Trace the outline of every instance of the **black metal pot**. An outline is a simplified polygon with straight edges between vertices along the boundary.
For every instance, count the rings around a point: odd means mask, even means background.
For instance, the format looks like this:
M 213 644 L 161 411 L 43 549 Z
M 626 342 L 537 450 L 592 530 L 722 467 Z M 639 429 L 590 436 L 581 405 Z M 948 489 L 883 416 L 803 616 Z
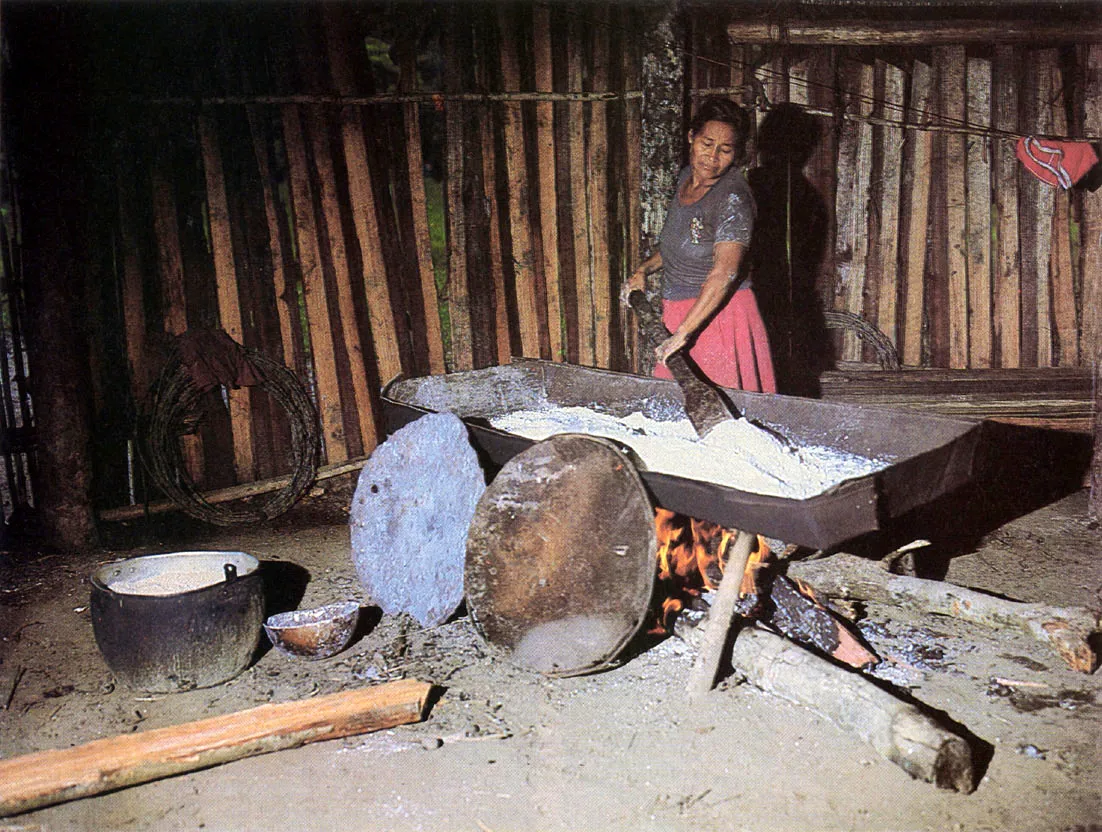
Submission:
M 195 551 L 144 556 L 105 565 L 91 574 L 91 615 L 96 642 L 109 667 L 119 680 L 132 688 L 152 692 L 175 692 L 212 686 L 232 679 L 247 667 L 258 646 L 264 615 L 264 597 L 258 559 L 243 552 Z

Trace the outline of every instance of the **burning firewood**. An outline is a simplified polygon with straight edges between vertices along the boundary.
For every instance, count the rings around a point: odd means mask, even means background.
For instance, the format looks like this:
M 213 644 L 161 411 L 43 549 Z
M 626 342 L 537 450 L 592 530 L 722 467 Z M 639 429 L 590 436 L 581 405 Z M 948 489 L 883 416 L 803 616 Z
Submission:
M 893 604 L 907 609 L 948 616 L 997 629 L 1015 628 L 1055 649 L 1072 670 L 1091 673 L 1099 661 L 1089 640 L 1099 629 L 1099 613 L 1080 607 L 1055 607 L 1043 604 L 1010 601 L 945 582 L 893 575 L 872 562 L 852 555 L 837 554 L 825 559 L 791 564 L 788 573 L 807 580 L 828 597 Z
M 948 789 L 969 793 L 976 787 L 971 749 L 966 740 L 943 727 L 916 707 L 897 698 L 861 676 L 837 667 L 794 644 L 761 629 L 748 628 L 739 635 L 732 652 L 732 663 L 737 673 L 759 689 L 808 708 L 861 739 L 886 758 L 902 768 L 912 777 Z

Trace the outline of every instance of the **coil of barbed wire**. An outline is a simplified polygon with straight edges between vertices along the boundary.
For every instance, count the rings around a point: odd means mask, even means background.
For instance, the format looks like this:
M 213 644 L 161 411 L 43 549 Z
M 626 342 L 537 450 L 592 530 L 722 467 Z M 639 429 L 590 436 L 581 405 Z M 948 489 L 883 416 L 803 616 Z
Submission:
M 200 407 L 203 394 L 177 356 L 169 360 L 156 383 L 152 406 L 144 426 L 141 447 L 143 461 L 152 479 L 168 499 L 189 515 L 217 526 L 229 526 L 272 519 L 286 512 L 307 492 L 316 477 L 318 465 L 320 432 L 316 410 L 302 383 L 289 369 L 258 351 L 246 348 L 244 353 L 264 379 L 256 387 L 263 390 L 285 411 L 290 426 L 292 474 L 287 486 L 268 494 L 249 498 L 248 504 L 236 501 L 213 505 L 202 495 L 190 478 L 181 451 L 180 436 L 193 432 L 202 416 Z

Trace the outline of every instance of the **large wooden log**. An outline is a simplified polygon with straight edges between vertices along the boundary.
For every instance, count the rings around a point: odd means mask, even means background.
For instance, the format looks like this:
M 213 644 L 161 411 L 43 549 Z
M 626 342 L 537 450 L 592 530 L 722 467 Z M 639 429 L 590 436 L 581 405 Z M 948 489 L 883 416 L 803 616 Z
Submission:
M 883 21 L 859 20 L 820 22 L 786 20 L 782 23 L 759 21 L 739 21 L 728 25 L 727 34 L 734 43 L 771 44 L 775 43 L 851 47 L 855 46 L 944 45 L 973 43 L 992 44 L 1016 43 L 1033 45 L 1042 42 L 1102 42 L 1102 26 L 1096 22 L 1074 21 L 996 20 Z
M 318 698 L 259 706 L 248 710 L 179 725 L 98 740 L 70 748 L 32 753 L 0 762 L 0 816 L 7 816 L 265 753 L 297 747 L 305 744 L 389 728 L 422 720 L 432 685 L 414 680 L 403 680 L 365 689 L 346 691 Z
M 1011 601 L 945 582 L 893 575 L 873 562 L 848 554 L 838 554 L 826 559 L 790 565 L 789 574 L 807 581 L 819 591 L 831 597 L 891 604 L 908 609 L 948 616 L 995 629 L 1017 629 L 1056 650 L 1071 669 L 1088 673 L 1097 665 L 1097 658 L 1089 640 L 1099 629 L 1099 613 L 1080 607 L 1056 607 L 1044 604 Z
M 971 750 L 967 741 L 939 725 L 915 706 L 902 701 L 859 675 L 839 668 L 780 637 L 759 629 L 747 629 L 741 633 L 733 648 L 732 663 L 737 673 L 762 690 L 809 709 L 865 742 L 914 778 L 935 784 L 939 787 L 969 793 L 975 786 Z

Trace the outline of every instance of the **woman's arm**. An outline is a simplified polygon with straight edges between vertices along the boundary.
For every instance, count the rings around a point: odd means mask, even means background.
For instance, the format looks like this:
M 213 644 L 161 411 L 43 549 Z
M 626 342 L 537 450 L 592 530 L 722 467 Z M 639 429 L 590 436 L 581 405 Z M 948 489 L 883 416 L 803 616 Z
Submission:
M 687 343 L 724 303 L 739 282 L 740 267 L 747 248 L 744 244 L 736 242 L 717 242 L 713 249 L 713 266 L 706 279 L 696 301 L 677 330 L 656 349 L 656 358 L 663 363 L 671 355 L 684 347 Z

